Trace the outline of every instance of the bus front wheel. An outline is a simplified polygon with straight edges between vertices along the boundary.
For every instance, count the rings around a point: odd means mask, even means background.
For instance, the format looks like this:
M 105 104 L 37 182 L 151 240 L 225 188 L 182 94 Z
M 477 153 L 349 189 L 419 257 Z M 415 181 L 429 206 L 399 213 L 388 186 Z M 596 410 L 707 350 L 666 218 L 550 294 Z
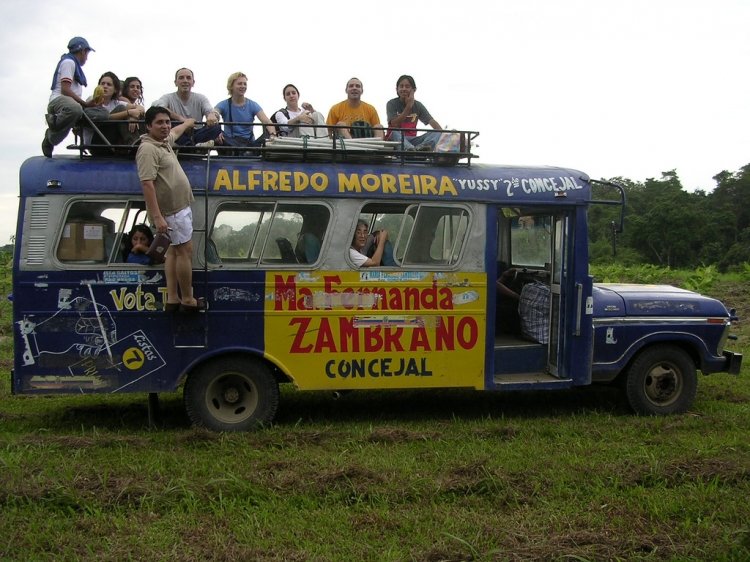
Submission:
M 188 376 L 184 389 L 185 408 L 190 419 L 197 426 L 218 432 L 227 431 L 245 431 L 255 429 L 272 421 L 277 410 L 279 399 L 279 387 L 266 365 L 254 359 L 234 357 L 217 359 L 199 368 Z
M 697 390 L 697 374 L 695 365 L 686 352 L 677 347 L 669 345 L 660 345 L 645 350 L 634 360 L 627 373 L 625 389 L 629 404 L 636 413 L 646 415 L 665 415 L 686 412 L 692 404 Z

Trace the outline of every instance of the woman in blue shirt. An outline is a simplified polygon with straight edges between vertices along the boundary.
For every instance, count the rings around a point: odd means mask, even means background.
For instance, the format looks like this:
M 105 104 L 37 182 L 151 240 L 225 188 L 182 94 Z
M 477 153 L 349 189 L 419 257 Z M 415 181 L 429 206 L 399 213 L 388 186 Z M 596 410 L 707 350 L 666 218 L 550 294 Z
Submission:
M 269 136 L 275 137 L 276 131 L 274 125 L 264 112 L 258 103 L 245 97 L 247 89 L 247 76 L 239 71 L 229 75 L 227 82 L 227 90 L 231 97 L 218 103 L 215 108 L 226 124 L 217 144 L 240 147 L 246 146 L 254 147 L 263 145 L 263 135 L 256 140 L 252 125 L 256 117 L 266 126 L 266 130 Z

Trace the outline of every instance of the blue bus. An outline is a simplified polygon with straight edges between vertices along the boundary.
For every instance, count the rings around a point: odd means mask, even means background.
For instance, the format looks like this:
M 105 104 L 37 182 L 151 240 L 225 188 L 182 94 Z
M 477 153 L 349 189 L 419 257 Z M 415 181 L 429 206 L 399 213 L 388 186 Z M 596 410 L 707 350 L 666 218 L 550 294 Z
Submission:
M 446 160 L 445 155 L 375 155 L 337 149 L 268 151 L 253 156 L 191 155 L 180 159 L 194 192 L 194 288 L 209 306 L 202 313 L 165 312 L 164 266 L 125 263 L 123 241 L 134 225 L 148 222 L 134 161 L 129 158 L 72 156 L 32 157 L 22 165 L 13 277 L 14 363 L 12 385 L 13 394 L 163 392 L 183 391 L 187 414 L 194 424 L 218 431 L 247 430 L 273 421 L 279 402 L 279 384 L 290 383 L 300 390 L 329 391 L 468 388 L 484 391 L 553 390 L 619 381 L 634 412 L 650 415 L 681 413 L 690 408 L 696 393 L 698 373 L 739 372 L 742 356 L 725 349 L 734 312 L 715 299 L 666 285 L 595 284 L 589 272 L 587 213 L 594 200 L 592 180 L 582 171 L 557 167 L 502 166 L 477 163 L 464 154 Z M 349 252 L 358 224 L 365 222 L 369 233 L 388 231 L 387 258 L 372 267 L 358 267 Z M 623 205 L 625 195 L 615 189 L 611 203 Z

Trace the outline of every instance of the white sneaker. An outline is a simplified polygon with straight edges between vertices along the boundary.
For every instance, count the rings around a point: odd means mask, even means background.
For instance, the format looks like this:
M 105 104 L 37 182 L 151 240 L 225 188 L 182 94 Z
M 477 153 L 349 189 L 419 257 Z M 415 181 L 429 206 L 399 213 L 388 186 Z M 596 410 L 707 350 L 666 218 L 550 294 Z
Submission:
M 213 148 L 215 144 L 214 140 L 209 140 L 209 141 L 198 143 L 195 144 L 195 147 L 200 148 Z

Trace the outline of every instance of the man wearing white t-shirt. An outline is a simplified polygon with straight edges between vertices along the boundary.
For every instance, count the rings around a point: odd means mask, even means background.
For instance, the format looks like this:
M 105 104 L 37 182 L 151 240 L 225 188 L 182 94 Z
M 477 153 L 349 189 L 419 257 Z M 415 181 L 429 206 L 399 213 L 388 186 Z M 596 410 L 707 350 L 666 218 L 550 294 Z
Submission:
M 86 63 L 89 52 L 94 51 L 84 37 L 73 37 L 68 44 L 68 53 L 63 55 L 57 65 L 52 80 L 50 100 L 48 105 L 46 118 L 48 126 L 42 144 L 42 152 L 47 157 L 51 157 L 54 147 L 65 139 L 72 128 L 83 115 L 83 109 L 94 105 L 93 101 L 87 102 L 82 98 L 83 88 L 88 85 L 82 67 Z

